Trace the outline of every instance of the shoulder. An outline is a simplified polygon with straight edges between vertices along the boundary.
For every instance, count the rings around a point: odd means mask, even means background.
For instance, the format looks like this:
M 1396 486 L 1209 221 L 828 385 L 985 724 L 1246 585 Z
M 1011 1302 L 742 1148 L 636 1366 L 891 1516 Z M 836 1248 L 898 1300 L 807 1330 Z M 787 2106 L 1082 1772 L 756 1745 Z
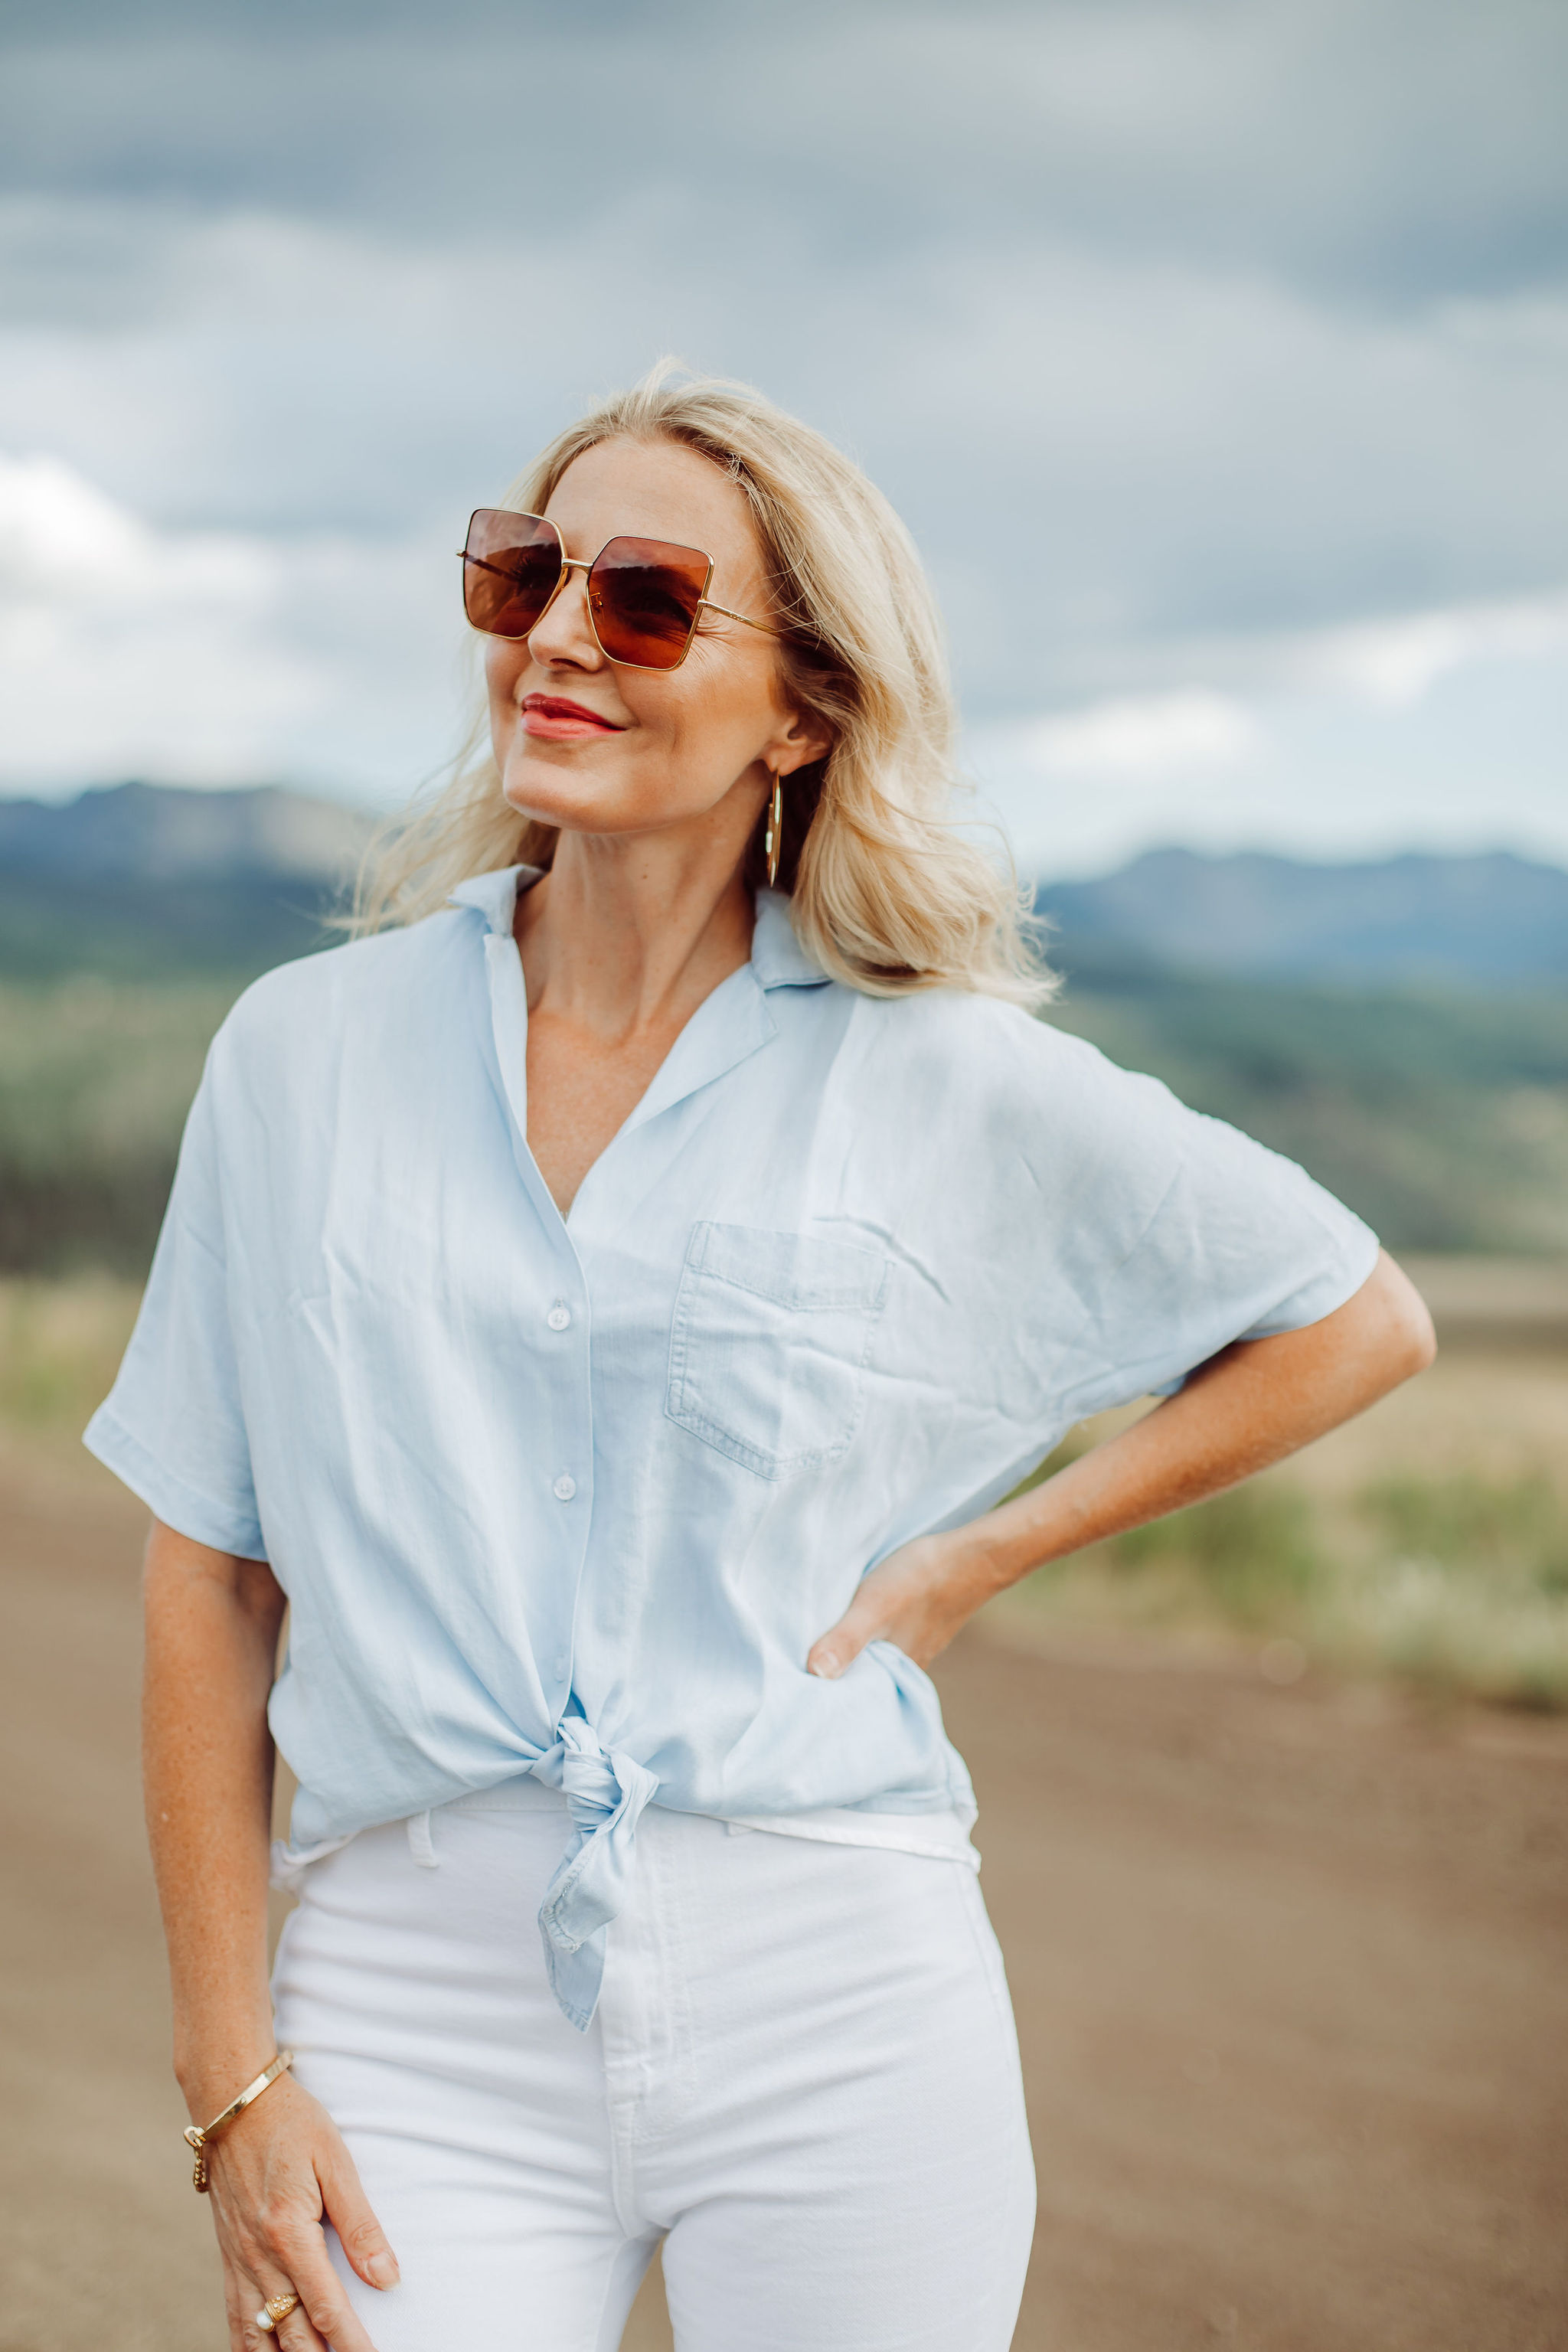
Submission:
M 472 917 L 451 908 L 410 926 L 353 940 L 273 968 L 248 986 L 234 1004 L 219 1034 L 237 1048 L 263 1045 L 282 1031 L 297 1041 L 303 1024 L 332 1024 L 425 986 L 458 961 Z
M 1012 1003 L 974 993 L 942 989 L 889 999 L 858 997 L 856 1020 L 868 1056 L 908 1083 L 937 1083 L 964 1097 L 1001 1094 L 1020 1108 L 1030 1101 L 1050 1107 L 1058 1118 L 1076 1106 L 1112 1118 L 1119 1106 L 1133 1116 L 1155 1117 L 1174 1100 L 1160 1082 L 1116 1065 L 1097 1047 Z
M 449 1030 L 456 1009 L 475 973 L 474 916 L 454 908 L 418 923 L 346 943 L 275 968 L 252 983 L 236 1003 L 213 1042 L 207 1077 L 219 1100 L 256 1095 L 300 1097 L 319 1083 L 331 1083 L 347 1055 L 379 1065 L 412 1047 L 433 1027 Z

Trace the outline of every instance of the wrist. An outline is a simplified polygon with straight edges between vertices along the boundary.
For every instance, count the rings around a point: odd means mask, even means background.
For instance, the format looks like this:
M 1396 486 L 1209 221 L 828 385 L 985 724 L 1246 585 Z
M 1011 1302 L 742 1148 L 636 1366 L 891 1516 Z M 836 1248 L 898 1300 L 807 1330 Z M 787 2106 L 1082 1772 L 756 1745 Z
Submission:
M 999 1530 L 987 1523 L 995 1515 L 987 1515 L 987 1518 L 960 1528 L 944 1538 L 944 1580 L 951 1591 L 966 1598 L 974 1609 L 981 1606 L 1013 1581 L 1016 1571 L 1010 1572 Z
M 270 2017 L 245 2029 L 195 2042 L 177 2041 L 173 2069 L 193 2122 L 203 2126 L 223 2108 L 273 2060 L 278 2049 Z

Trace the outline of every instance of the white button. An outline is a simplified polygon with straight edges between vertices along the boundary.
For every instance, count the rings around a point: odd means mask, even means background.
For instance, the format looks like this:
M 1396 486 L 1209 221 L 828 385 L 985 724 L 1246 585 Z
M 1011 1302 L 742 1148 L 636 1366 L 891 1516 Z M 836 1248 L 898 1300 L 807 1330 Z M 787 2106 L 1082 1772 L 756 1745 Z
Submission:
M 570 1326 L 572 1319 L 571 1310 L 565 1303 L 558 1300 L 551 1307 L 546 1318 L 549 1328 L 555 1331 L 564 1330 Z
M 563 1473 L 553 1481 L 552 1492 L 556 1497 L 563 1502 L 571 1500 L 576 1493 L 576 1483 L 571 1475 Z

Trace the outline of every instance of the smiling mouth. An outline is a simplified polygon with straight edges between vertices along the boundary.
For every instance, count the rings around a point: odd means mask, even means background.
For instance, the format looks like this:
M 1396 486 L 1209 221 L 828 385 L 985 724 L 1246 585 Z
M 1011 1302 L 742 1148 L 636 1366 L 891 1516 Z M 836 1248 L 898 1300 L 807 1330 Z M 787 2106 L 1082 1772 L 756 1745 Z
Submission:
M 548 695 L 530 694 L 521 704 L 522 726 L 528 735 L 545 740 L 566 740 L 624 731 L 622 728 L 587 708 L 566 698 Z

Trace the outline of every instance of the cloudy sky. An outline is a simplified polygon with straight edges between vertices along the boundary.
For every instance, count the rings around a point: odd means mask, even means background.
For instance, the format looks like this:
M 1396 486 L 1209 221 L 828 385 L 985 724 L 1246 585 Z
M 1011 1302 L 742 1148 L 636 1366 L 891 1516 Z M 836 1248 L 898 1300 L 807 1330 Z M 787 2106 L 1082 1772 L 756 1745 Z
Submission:
M 947 609 L 971 759 L 1033 871 L 1093 872 L 1149 842 L 1279 845 L 1323 856 L 1501 843 L 1568 861 L 1568 16 L 1560 0 L 1089 0 L 1089 5 L 721 0 L 446 0 L 7 3 L 0 80 L 0 790 L 58 793 L 132 773 L 189 783 L 279 779 L 370 801 L 394 802 L 437 765 L 452 739 L 467 658 L 452 557 L 464 520 L 585 400 L 666 352 L 761 384 L 853 449 L 908 516 Z

